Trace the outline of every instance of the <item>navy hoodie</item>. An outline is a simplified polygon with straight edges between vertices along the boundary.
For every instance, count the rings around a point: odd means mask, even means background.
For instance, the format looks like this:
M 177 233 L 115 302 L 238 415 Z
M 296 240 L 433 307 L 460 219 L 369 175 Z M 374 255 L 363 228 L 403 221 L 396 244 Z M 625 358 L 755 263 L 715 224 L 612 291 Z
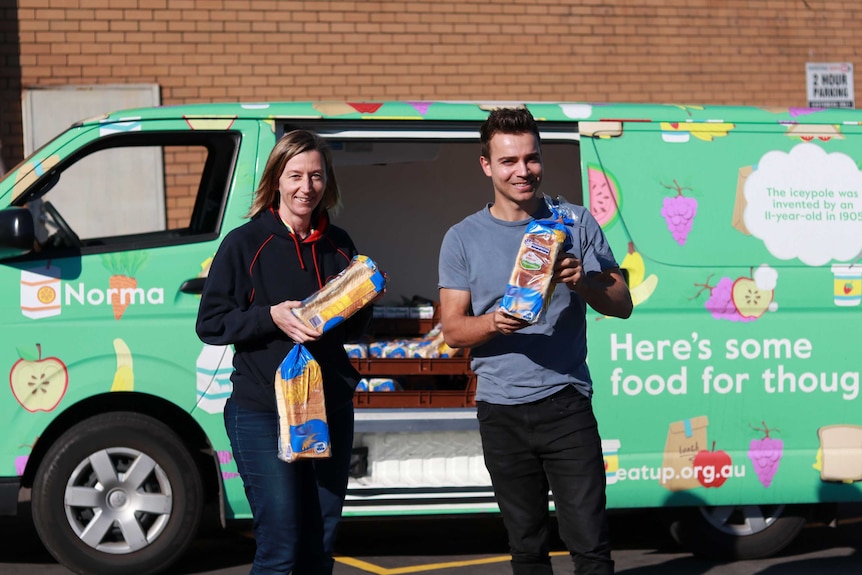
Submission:
M 324 211 L 315 225 L 315 232 L 301 241 L 283 223 L 275 209 L 271 208 L 228 234 L 220 246 L 212 262 L 202 294 L 196 328 L 200 340 L 212 345 L 235 345 L 232 399 L 242 408 L 277 412 L 274 388 L 276 369 L 295 344 L 273 323 L 269 307 L 287 300 L 302 300 L 318 290 L 346 267 L 357 251 L 347 232 L 330 224 Z M 349 329 L 359 335 L 370 318 L 369 307 L 347 321 L 329 330 L 318 340 L 304 344 L 321 366 L 327 410 L 331 411 L 351 401 L 359 378 L 343 347 Z

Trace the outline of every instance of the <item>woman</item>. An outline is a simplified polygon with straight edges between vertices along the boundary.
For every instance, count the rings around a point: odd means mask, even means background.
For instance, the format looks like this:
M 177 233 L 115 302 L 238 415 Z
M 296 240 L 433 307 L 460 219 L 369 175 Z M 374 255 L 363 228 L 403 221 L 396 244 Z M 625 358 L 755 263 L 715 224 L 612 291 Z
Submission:
M 210 345 L 235 345 L 233 391 L 224 411 L 227 432 L 253 515 L 257 549 L 251 573 L 278 573 L 327 574 L 332 573 L 334 540 L 346 490 L 353 437 L 353 391 L 360 378 L 342 347 L 351 328 L 360 333 L 370 317 L 367 309 L 321 336 L 294 317 L 290 311 L 345 268 L 357 252 L 347 232 L 329 223 L 329 213 L 341 205 L 329 147 L 318 135 L 302 129 L 283 135 L 270 154 L 249 213 L 250 221 L 228 234 L 214 257 L 202 296 L 197 322 L 197 336 Z M 277 368 L 296 342 L 304 344 L 321 366 L 332 452 L 331 458 L 284 462 L 277 458 L 278 420 L 274 384 Z

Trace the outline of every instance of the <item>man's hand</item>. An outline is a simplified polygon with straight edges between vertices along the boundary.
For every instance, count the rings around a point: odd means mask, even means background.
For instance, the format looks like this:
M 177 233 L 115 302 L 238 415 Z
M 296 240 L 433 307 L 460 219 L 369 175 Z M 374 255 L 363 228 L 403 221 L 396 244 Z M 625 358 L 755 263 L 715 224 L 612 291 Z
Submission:
M 555 263 L 552 281 L 565 284 L 570 289 L 575 290 L 583 278 L 583 268 L 580 260 L 569 253 L 564 253 L 559 257 Z
M 494 330 L 501 335 L 509 335 L 530 325 L 530 323 L 522 319 L 513 317 L 499 309 L 489 315 L 493 324 Z

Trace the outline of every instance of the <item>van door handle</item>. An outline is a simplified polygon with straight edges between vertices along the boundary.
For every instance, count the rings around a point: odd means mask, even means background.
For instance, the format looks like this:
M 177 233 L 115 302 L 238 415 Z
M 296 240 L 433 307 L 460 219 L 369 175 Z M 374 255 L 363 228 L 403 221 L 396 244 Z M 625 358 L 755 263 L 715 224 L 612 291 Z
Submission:
M 179 290 L 184 293 L 201 295 L 202 293 L 206 278 L 202 277 L 203 278 L 197 278 L 189 279 L 183 282 Z

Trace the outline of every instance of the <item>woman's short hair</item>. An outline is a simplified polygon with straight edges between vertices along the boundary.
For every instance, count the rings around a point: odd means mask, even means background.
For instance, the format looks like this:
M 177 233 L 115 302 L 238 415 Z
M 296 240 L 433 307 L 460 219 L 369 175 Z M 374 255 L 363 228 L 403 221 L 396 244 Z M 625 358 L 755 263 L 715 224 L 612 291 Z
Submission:
M 324 164 L 325 176 L 325 185 L 322 200 L 315 211 L 326 211 L 334 214 L 341 206 L 341 197 L 333 167 L 331 150 L 325 140 L 315 133 L 308 130 L 298 129 L 287 133 L 278 140 L 271 152 L 266 163 L 259 185 L 255 192 L 252 204 L 247 216 L 252 217 L 272 207 L 277 207 L 280 200 L 279 187 L 279 180 L 288 162 L 297 155 L 311 151 L 318 151 L 321 155 Z

